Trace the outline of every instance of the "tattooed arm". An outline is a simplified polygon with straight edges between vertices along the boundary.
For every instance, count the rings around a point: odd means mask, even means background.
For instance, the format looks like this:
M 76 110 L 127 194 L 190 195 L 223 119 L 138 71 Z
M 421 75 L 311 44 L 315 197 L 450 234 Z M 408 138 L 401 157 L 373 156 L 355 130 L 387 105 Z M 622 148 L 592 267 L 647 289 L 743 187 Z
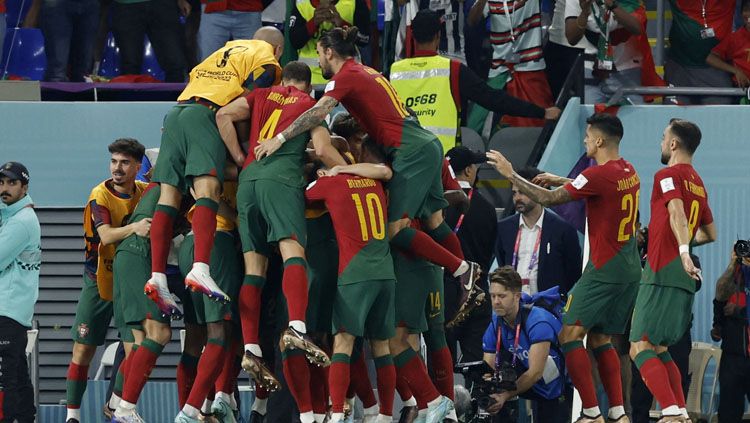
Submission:
M 259 159 L 272 154 L 280 148 L 283 143 L 281 140 L 288 140 L 307 131 L 319 125 L 339 102 L 330 96 L 323 96 L 314 106 L 302 114 L 290 125 L 283 131 L 274 138 L 267 140 L 261 140 L 255 151 L 255 156 Z
M 550 190 L 536 185 L 523 178 L 514 171 L 511 163 L 499 152 L 492 150 L 487 153 L 488 163 L 494 166 L 497 171 L 504 176 L 516 187 L 534 201 L 544 206 L 548 206 L 566 203 L 572 201 L 573 199 L 569 192 L 561 187 L 554 190 Z

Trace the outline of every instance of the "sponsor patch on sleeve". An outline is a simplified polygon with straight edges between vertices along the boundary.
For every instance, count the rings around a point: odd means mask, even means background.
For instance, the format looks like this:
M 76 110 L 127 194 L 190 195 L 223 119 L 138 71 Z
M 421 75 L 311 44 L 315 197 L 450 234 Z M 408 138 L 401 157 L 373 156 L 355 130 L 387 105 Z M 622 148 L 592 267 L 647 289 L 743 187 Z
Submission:
M 573 187 L 579 190 L 585 186 L 588 182 L 587 178 L 582 174 L 579 174 L 571 184 Z
M 663 194 L 676 189 L 675 188 L 674 181 L 672 177 L 663 178 L 660 182 L 661 189 Z
M 327 83 L 324 90 L 326 93 L 333 90 L 335 87 L 335 81 L 331 81 Z

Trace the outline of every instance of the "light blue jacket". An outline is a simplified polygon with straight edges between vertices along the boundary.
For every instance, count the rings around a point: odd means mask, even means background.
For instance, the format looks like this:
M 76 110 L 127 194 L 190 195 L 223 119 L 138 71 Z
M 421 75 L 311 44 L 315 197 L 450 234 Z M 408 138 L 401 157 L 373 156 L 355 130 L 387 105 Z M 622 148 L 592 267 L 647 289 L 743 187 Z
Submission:
M 35 304 L 38 297 L 40 268 L 41 262 L 41 232 L 38 219 L 32 207 L 32 199 L 27 195 L 9 207 L 0 201 L 0 291 L 4 299 L 0 302 L 0 316 L 4 316 L 15 320 L 26 327 L 31 327 Z

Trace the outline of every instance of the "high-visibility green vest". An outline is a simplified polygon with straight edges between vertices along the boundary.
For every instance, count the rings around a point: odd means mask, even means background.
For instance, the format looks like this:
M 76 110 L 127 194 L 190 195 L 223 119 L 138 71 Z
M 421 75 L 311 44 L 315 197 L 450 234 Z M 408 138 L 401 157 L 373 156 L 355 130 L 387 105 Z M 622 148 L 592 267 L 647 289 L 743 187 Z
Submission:
M 421 125 L 435 134 L 442 143 L 444 152 L 455 146 L 459 125 L 459 113 L 451 92 L 450 73 L 450 59 L 436 55 L 435 56 L 410 58 L 398 61 L 392 64 L 390 72 L 391 85 L 395 88 L 401 99 L 405 102 L 405 106 L 412 109 L 417 115 Z
M 318 40 L 323 33 L 334 28 L 332 23 L 326 21 L 321 24 L 313 35 L 303 47 L 298 51 L 298 60 L 306 64 L 311 68 L 312 74 L 312 84 L 326 84 L 328 81 L 322 77 L 322 73 L 319 64 L 319 59 L 316 47 Z M 353 24 L 355 7 L 355 0 L 339 0 L 334 6 L 336 10 L 344 21 Z M 309 22 L 313 17 L 315 9 L 310 0 L 297 1 L 297 8 L 304 19 Z

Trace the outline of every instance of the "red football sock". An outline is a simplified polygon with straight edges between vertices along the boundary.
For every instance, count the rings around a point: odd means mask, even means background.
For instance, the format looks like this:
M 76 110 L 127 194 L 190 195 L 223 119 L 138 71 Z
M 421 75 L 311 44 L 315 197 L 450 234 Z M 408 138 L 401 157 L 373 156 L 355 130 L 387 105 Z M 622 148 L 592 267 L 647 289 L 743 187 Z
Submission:
M 460 241 L 455 232 L 443 221 L 437 228 L 427 232 L 428 235 L 457 257 L 463 260 L 464 256 L 460 242 Z
M 393 411 L 393 403 L 396 384 L 396 374 L 392 356 L 389 354 L 384 356 L 374 358 L 377 374 L 377 382 L 378 396 L 380 405 L 379 409 L 379 413 L 387 416 L 391 416 Z
M 330 367 L 309 366 L 310 374 L 310 388 L 313 411 L 314 414 L 326 414 L 329 396 L 328 383 L 329 378 L 328 375 Z
M 178 212 L 174 207 L 158 204 L 155 209 L 151 224 L 150 235 L 152 272 L 165 273 L 166 269 L 167 259 L 171 243 L 173 232 L 173 226 L 175 218 Z
M 440 349 L 431 353 L 431 363 L 434 377 L 433 382 L 440 394 L 454 400 L 454 379 L 452 358 L 449 350 L 446 346 Z
M 581 341 L 575 341 L 566 343 L 561 346 L 565 356 L 566 367 L 573 383 L 576 389 L 578 389 L 581 399 L 583 408 L 590 408 L 597 407 L 598 403 L 591 373 L 592 369 L 588 354 Z
M 349 384 L 350 376 L 350 363 L 349 365 L 350 356 L 342 353 L 335 353 L 331 359 L 330 373 L 330 377 L 329 381 L 331 394 L 332 410 L 333 413 L 342 413 L 345 401 L 346 390 Z
M 403 375 L 403 371 L 396 366 L 396 376 L 397 374 L 396 383 L 396 389 L 402 401 L 405 401 L 413 397 L 413 394 L 406 379 Z
M 357 396 L 363 404 L 363 408 L 368 408 L 378 404 L 374 394 L 369 376 L 367 365 L 365 361 L 364 352 L 360 350 L 359 352 L 352 355 L 357 357 L 351 360 L 350 371 L 350 384 L 353 388 Z
M 184 407 L 191 390 L 197 374 L 197 369 L 199 361 L 199 357 L 192 356 L 183 352 L 177 367 L 177 373 L 176 378 L 178 390 L 178 397 L 180 409 Z
M 194 234 L 194 262 L 210 264 L 210 259 L 211 251 L 213 247 L 216 227 L 216 216 L 218 207 L 218 203 L 209 198 L 200 198 L 196 200 L 192 221 L 192 226 Z
M 214 389 L 217 392 L 223 392 L 229 394 L 233 392 L 235 383 L 239 370 L 237 364 L 238 359 L 236 353 L 239 347 L 239 341 L 233 341 L 230 348 L 226 350 L 224 357 L 222 359 L 222 370 L 215 382 Z
M 245 275 L 239 294 L 239 312 L 244 344 L 259 344 L 259 323 L 261 311 L 261 297 L 265 278 L 253 275 Z
M 71 361 L 68 368 L 66 379 L 66 386 L 67 408 L 72 409 L 79 409 L 87 386 L 87 381 L 89 366 L 79 365 Z
M 212 338 L 208 340 L 199 362 L 197 374 L 188 398 L 186 404 L 193 406 L 197 409 L 201 409 L 204 401 L 213 387 L 213 383 L 219 375 L 222 369 L 222 358 L 225 353 L 225 346 L 223 341 Z
M 284 261 L 284 269 L 282 281 L 282 290 L 287 301 L 289 316 L 289 321 L 305 321 L 307 308 L 308 296 L 307 266 L 304 258 L 294 257 Z
M 594 354 L 597 361 L 598 369 L 601 380 L 607 395 L 610 407 L 620 406 L 624 405 L 622 387 L 621 370 L 620 361 L 616 351 L 610 342 L 594 349 Z
M 633 361 L 634 361 L 640 372 L 644 382 L 661 406 L 663 410 L 668 407 L 678 405 L 671 388 L 668 371 L 662 362 L 653 350 L 644 350 L 637 354 Z
M 150 339 L 146 338 L 128 359 L 129 362 L 122 393 L 122 399 L 132 404 L 136 404 L 141 392 L 149 377 L 151 372 L 155 366 L 156 362 L 164 347 L 160 344 Z
M 301 413 L 312 411 L 311 396 L 309 389 L 309 384 L 310 374 L 308 364 L 304 354 L 298 350 L 282 351 L 283 367 L 283 372 L 290 392 L 294 398 L 300 412 Z
M 394 358 L 395 365 L 406 380 L 410 388 L 418 403 L 426 404 L 438 398 L 440 394 L 432 383 L 427 372 L 425 365 L 413 349 L 408 348 Z
M 682 386 L 682 379 L 680 371 L 672 359 L 671 355 L 665 351 L 665 352 L 658 354 L 658 356 L 664 365 L 667 371 L 669 379 L 670 387 L 679 408 L 685 408 L 686 404 Z
M 403 251 L 406 251 L 440 266 L 444 267 L 452 273 L 456 272 L 463 260 L 458 257 L 442 246 L 425 233 L 410 227 L 408 227 L 399 231 L 391 240 L 391 244 Z

